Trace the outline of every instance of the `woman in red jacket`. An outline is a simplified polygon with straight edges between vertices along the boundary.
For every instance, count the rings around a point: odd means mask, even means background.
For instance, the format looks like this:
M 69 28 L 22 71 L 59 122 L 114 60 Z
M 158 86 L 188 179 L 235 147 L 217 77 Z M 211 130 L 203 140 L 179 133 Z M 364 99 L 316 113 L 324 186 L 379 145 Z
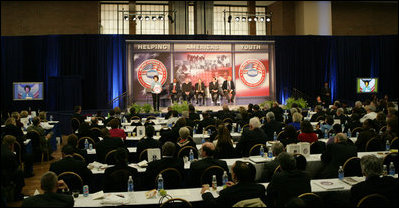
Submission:
M 126 135 L 124 130 L 119 128 L 119 124 L 120 124 L 118 119 L 116 118 L 114 119 L 112 119 L 109 123 L 111 127 L 111 130 L 109 130 L 110 136 L 111 137 L 118 137 L 124 139 L 122 140 L 126 140 Z
M 301 132 L 298 136 L 298 140 L 301 142 L 308 142 L 310 143 L 318 141 L 318 138 L 316 132 L 315 134 L 312 126 L 310 122 L 305 120 L 306 121 L 302 121 L 300 126 L 301 128 Z

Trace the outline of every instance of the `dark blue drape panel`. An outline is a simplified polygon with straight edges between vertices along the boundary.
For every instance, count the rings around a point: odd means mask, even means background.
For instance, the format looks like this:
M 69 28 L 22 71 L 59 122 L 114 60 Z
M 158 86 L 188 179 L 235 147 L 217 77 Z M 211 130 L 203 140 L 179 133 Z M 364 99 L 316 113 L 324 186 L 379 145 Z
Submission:
M 50 99 L 48 99 L 48 109 L 51 111 L 66 111 L 71 110 L 71 106 L 78 105 L 82 104 L 82 89 L 81 91 L 82 85 L 82 81 L 80 76 L 64 76 L 62 77 L 49 77 L 48 84 L 49 89 L 47 94 Z

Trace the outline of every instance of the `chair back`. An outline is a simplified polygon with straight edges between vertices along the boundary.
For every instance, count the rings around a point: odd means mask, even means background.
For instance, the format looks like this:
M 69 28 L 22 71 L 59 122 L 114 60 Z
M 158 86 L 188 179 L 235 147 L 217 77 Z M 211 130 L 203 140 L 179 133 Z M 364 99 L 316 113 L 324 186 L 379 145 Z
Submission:
M 274 175 L 281 172 L 282 170 L 281 171 L 281 167 L 279 164 L 275 169 L 273 173 L 273 175 Z
M 325 120 L 325 116 L 320 116 L 316 118 L 316 122 L 318 122 L 322 120 L 323 122 Z
M 80 125 L 80 121 L 76 118 L 72 118 L 71 121 L 71 125 L 73 133 L 75 133 L 78 129 Z
M 389 153 L 384 157 L 383 161 L 383 165 L 386 165 L 388 170 L 389 170 L 389 166 L 391 162 L 393 162 L 395 167 L 395 174 L 399 173 L 398 172 L 398 168 L 399 162 L 398 164 L 399 158 L 398 159 L 399 154 L 397 153 Z
M 322 154 L 326 149 L 326 143 L 322 141 L 317 141 L 310 144 L 310 154 Z
M 141 120 L 132 120 L 131 124 L 129 125 L 134 126 L 142 126 L 143 124 L 142 125 Z
M 136 121 L 140 121 L 141 123 L 141 118 L 138 116 L 132 116 L 130 119 L 131 122 Z
M 246 125 L 242 126 L 240 134 L 241 133 L 243 132 L 245 128 L 249 128 L 249 124 L 244 124 Z
M 212 179 L 213 175 L 216 175 L 217 181 L 218 186 L 220 186 L 224 183 L 222 183 L 222 178 L 224 171 L 226 171 L 228 170 L 224 170 L 222 167 L 215 165 L 207 168 L 202 172 L 200 180 L 201 183 L 199 184 L 209 184 L 211 187 L 212 183 Z
M 115 154 L 117 150 L 112 150 L 108 152 L 105 157 L 105 160 L 104 160 L 106 164 L 111 165 L 117 164 L 116 163 L 116 159 L 114 158 L 114 154 Z
M 378 194 L 371 194 L 364 197 L 358 202 L 356 207 L 387 207 L 391 206 L 390 202 L 389 201 L 385 196 Z
M 21 144 L 17 141 L 15 141 L 14 145 L 14 149 L 16 153 L 17 159 L 19 162 L 19 164 L 22 164 L 22 160 L 21 151 L 22 153 Z
M 90 129 L 91 133 L 92 136 L 94 137 L 93 140 L 98 142 L 99 140 L 98 138 L 102 136 L 102 134 L 100 128 L 96 127 L 94 127 Z
M 154 121 L 150 120 L 146 120 L 145 124 L 143 125 L 146 126 L 151 125 L 155 125 Z
M 148 153 L 147 155 L 148 149 L 145 149 L 139 153 L 138 162 L 145 160 L 149 161 L 148 160 Z
M 278 140 L 282 139 L 281 136 L 283 135 L 284 131 L 283 130 L 281 131 L 277 134 L 277 138 Z
M 204 131 L 206 131 L 211 130 L 212 134 L 215 130 L 216 132 L 216 126 L 214 125 L 209 125 L 205 127 Z
M 154 182 L 155 182 L 155 186 L 153 187 L 157 188 L 157 183 L 159 175 L 160 174 L 162 174 L 162 176 L 164 183 L 164 189 L 174 189 L 181 188 L 182 183 L 183 179 L 182 175 L 179 170 L 178 170 L 175 168 L 167 168 L 163 170 L 158 174 L 157 175 Z
M 398 149 L 399 147 L 399 142 L 398 137 L 396 137 L 391 141 L 390 148 L 393 149 Z
M 95 141 L 90 137 L 82 137 L 78 140 L 77 144 L 77 148 L 82 149 L 86 148 L 85 147 L 84 144 L 86 139 L 88 140 L 89 144 L 92 144 L 94 149 L 95 147 Z
M 298 170 L 304 171 L 306 170 L 307 162 L 307 161 L 304 155 L 296 153 L 295 155 L 294 153 L 294 157 L 296 161 L 296 166 Z
M 157 118 L 155 116 L 149 116 L 145 119 L 147 120 L 145 121 L 154 120 Z
M 248 155 L 250 156 L 259 155 L 260 153 L 260 147 L 263 146 L 264 148 L 265 155 L 268 151 L 268 149 L 265 144 L 256 144 L 252 146 L 249 151 Z
M 324 204 L 322 198 L 318 195 L 314 193 L 305 193 L 300 195 L 299 194 L 298 198 L 302 199 L 305 204 L 306 207 L 324 207 Z
M 111 173 L 109 178 L 106 179 L 108 180 L 112 180 L 108 183 L 105 184 L 110 184 L 110 186 L 108 187 L 104 187 L 104 191 L 107 192 L 126 192 L 127 188 L 127 182 L 130 176 L 134 177 L 133 176 L 127 169 L 120 169 Z M 135 178 L 132 179 L 135 180 Z
M 188 158 L 189 154 L 191 148 L 192 149 L 194 154 L 194 158 L 198 159 L 198 153 L 197 149 L 191 146 L 186 146 L 182 148 L 181 148 L 177 154 L 178 159 L 179 158 L 184 158 L 182 157 L 187 156 Z
M 359 132 L 363 131 L 363 128 L 361 127 L 357 127 L 353 129 L 351 135 L 356 136 L 356 133 Z
M 382 126 L 379 131 L 384 133 L 386 131 L 387 127 L 388 126 Z
M 77 173 L 73 172 L 64 172 L 58 175 L 58 180 L 62 180 L 61 179 L 66 183 L 68 187 L 71 191 L 78 190 L 82 193 L 83 181 L 81 177 Z
M 227 123 L 232 124 L 233 122 L 234 121 L 230 118 L 225 118 L 224 120 L 223 118 L 223 123 Z
M 83 162 L 86 163 L 85 158 L 81 155 L 77 153 L 73 153 L 73 158 L 74 158 Z
M 360 165 L 360 158 L 356 157 L 350 157 L 352 158 L 348 158 L 343 165 L 344 173 L 345 173 L 345 177 L 350 176 L 362 176 L 362 173 Z
M 173 198 L 169 199 L 161 204 L 160 207 L 166 207 L 164 208 L 171 207 L 192 207 L 192 204 L 188 201 L 184 199 L 180 198 Z
M 382 144 L 382 140 L 380 138 L 374 137 L 369 140 L 368 140 L 366 144 L 365 149 L 366 152 L 375 151 L 383 151 L 384 149 Z
M 266 206 L 263 201 L 259 198 L 254 198 L 250 199 L 242 200 L 234 204 L 232 207 L 266 207 Z

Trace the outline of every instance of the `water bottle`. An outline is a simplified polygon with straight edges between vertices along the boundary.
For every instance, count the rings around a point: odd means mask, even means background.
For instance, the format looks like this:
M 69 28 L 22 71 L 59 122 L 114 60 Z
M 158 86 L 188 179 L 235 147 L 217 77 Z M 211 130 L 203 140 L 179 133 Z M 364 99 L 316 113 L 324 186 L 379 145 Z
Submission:
M 208 135 L 211 135 L 212 131 L 211 133 L 211 129 L 208 129 Z
M 158 182 L 158 184 L 157 188 L 158 192 L 163 189 L 164 189 L 164 182 L 162 176 L 162 174 L 159 174 L 157 184 Z
M 238 131 L 240 134 L 241 131 L 241 127 L 239 123 L 238 125 Z
M 197 127 L 195 125 L 193 129 L 193 134 L 196 134 L 196 131 Z
M 341 180 L 345 179 L 344 178 L 344 171 L 342 166 L 339 166 L 338 174 L 338 178 Z
M 85 148 L 85 150 L 89 149 L 89 144 L 88 139 L 85 139 L 85 144 L 84 142 Z
M 263 144 L 260 148 L 260 156 L 263 157 L 264 157 L 264 149 Z
M 134 188 L 134 186 L 132 176 L 129 176 L 128 183 L 128 192 L 133 192 Z
M 217 190 L 217 182 L 216 175 L 213 175 L 212 178 L 212 188 L 213 190 Z
M 201 141 L 202 144 L 205 143 L 205 138 L 203 137 Z
M 383 174 L 382 172 L 383 176 L 387 176 L 388 172 L 387 167 L 386 165 L 383 165 Z
M 389 174 L 390 176 L 394 176 L 395 174 L 395 167 L 393 162 L 390 162 L 389 169 Z
M 347 134 L 348 138 L 351 138 L 351 133 L 350 129 L 348 129 Z
M 90 143 L 89 145 L 89 149 L 92 150 L 93 148 L 93 144 Z
M 386 151 L 390 151 L 390 143 L 388 139 L 386 142 Z
M 123 123 L 127 123 L 127 120 L 125 116 L 123 118 Z
M 193 161 L 194 159 L 194 154 L 192 149 L 190 149 L 189 156 L 189 161 Z
M 226 171 L 224 171 L 222 178 L 223 186 L 225 186 L 227 184 L 228 180 L 228 176 Z
M 328 139 L 328 133 L 327 129 L 325 129 L 324 134 L 324 138 L 327 139 Z
M 84 185 L 83 188 L 83 196 L 86 197 L 89 195 L 89 189 L 88 185 Z
M 273 140 L 276 141 L 277 141 L 277 134 L 278 133 L 274 132 Z
M 344 124 L 341 124 L 341 128 L 342 130 L 340 131 L 344 132 L 345 126 Z
M 273 153 L 271 147 L 268 149 L 268 158 L 272 159 L 271 158 L 273 157 Z
M 51 120 L 49 121 L 53 121 L 53 116 L 51 114 L 49 119 Z
M 360 137 L 359 136 L 359 132 L 356 133 L 356 138 Z

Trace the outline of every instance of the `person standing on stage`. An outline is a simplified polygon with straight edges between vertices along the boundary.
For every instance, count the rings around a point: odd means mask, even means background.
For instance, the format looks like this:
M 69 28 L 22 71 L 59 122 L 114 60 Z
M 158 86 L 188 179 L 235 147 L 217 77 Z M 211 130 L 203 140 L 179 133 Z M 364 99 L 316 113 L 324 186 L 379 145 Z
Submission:
M 201 79 L 198 79 L 198 81 L 195 85 L 195 90 L 196 104 L 198 104 L 199 98 L 200 95 L 202 98 L 202 102 L 203 100 L 202 105 L 206 104 L 205 103 L 205 86 Z
M 209 91 L 211 95 L 213 103 L 216 105 L 217 105 L 217 101 L 219 94 L 219 85 L 217 81 L 217 78 L 215 77 L 214 76 L 212 82 L 209 83 Z
M 188 78 L 186 78 L 185 83 L 182 84 L 182 88 L 183 92 L 182 94 L 183 96 L 183 100 L 188 101 L 190 103 L 193 96 L 192 88 L 192 84 Z
M 232 80 L 231 76 L 229 76 L 228 75 L 227 80 L 224 81 L 223 84 L 222 88 L 227 101 L 229 102 L 227 103 L 233 103 L 233 102 L 235 95 L 235 86 L 233 81 Z
M 325 81 L 324 86 L 321 91 L 322 99 L 325 104 L 326 105 L 330 105 L 331 103 L 330 97 L 331 95 L 331 90 L 328 85 L 328 82 L 326 82 Z
M 179 102 L 179 98 L 181 93 L 180 82 L 179 84 L 176 78 L 174 78 L 172 83 L 169 88 L 170 96 L 171 94 L 172 103 L 177 102 Z
M 159 77 L 156 75 L 153 77 L 154 81 L 151 85 L 151 89 L 153 101 L 153 105 L 154 111 L 159 111 L 159 100 L 160 94 L 162 91 L 162 85 L 159 81 Z

